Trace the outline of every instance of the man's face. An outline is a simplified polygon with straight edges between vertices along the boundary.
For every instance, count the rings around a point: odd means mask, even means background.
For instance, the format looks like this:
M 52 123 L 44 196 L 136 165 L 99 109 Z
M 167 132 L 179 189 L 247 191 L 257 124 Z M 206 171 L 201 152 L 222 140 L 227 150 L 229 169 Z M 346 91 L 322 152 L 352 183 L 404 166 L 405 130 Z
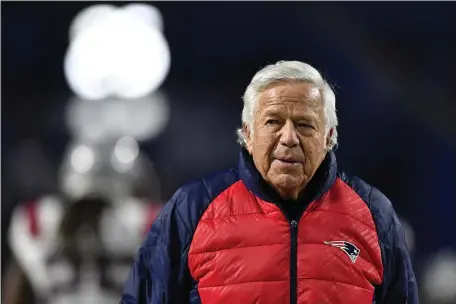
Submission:
M 284 199 L 296 199 L 300 192 L 310 180 L 325 157 L 328 137 L 325 131 L 324 111 L 319 90 L 312 85 L 305 83 L 280 82 L 270 86 L 259 94 L 257 107 L 254 115 L 253 134 L 249 131 L 249 126 L 243 126 L 247 139 L 247 148 L 252 156 L 256 167 L 264 179 L 276 189 Z

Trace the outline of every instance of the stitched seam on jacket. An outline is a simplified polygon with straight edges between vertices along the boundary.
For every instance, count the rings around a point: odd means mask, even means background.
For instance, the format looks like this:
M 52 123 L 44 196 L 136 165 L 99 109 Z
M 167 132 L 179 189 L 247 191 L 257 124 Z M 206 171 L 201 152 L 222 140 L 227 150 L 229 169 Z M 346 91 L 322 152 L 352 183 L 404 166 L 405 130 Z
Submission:
M 219 193 L 214 197 L 211 200 L 211 195 L 207 186 L 206 182 L 203 177 L 201 180 L 202 181 L 208 195 L 209 199 L 209 201 L 205 209 L 203 209 L 201 214 L 199 217 L 194 230 L 189 230 L 191 234 L 190 240 L 186 247 L 184 252 L 187 253 L 187 268 L 189 272 L 191 278 L 197 283 L 190 268 L 188 256 L 192 255 L 190 252 L 190 247 L 192 246 L 195 234 L 199 227 L 201 222 L 204 215 L 207 211 L 212 203 L 223 193 L 233 186 L 236 183 L 240 181 L 240 179 L 237 179 L 232 183 L 225 188 Z M 235 170 L 231 169 L 230 170 L 231 173 L 235 174 Z
M 235 214 L 230 214 L 219 216 L 218 217 L 201 219 L 200 221 L 212 221 L 218 219 L 222 219 L 226 218 L 235 217 L 245 216 L 258 214 L 259 215 L 265 215 L 265 216 L 271 213 L 279 212 L 280 211 L 275 211 L 273 212 L 268 213 L 260 212 L 249 213 Z
M 366 205 L 372 218 L 374 225 L 376 233 L 377 233 L 378 239 L 380 241 L 387 235 L 390 229 L 390 227 L 387 232 L 381 237 L 378 233 L 377 225 L 373 213 L 372 215 L 371 206 L 371 198 L 373 191 L 373 186 L 366 183 L 370 188 L 370 191 L 367 199 L 366 199 L 361 195 L 358 192 L 348 181 L 341 177 L 339 177 L 340 180 L 357 194 Z M 393 217 L 393 221 L 394 223 L 394 219 Z
M 373 191 L 373 186 L 366 183 L 370 188 L 370 191 L 368 196 L 367 199 L 366 199 L 358 193 L 358 192 L 348 181 L 343 178 L 339 176 L 339 179 L 356 193 L 366 205 L 368 208 L 370 213 L 378 236 L 378 240 L 380 241 L 388 234 L 391 229 L 391 225 L 393 224 L 392 222 L 386 233 L 382 236 L 379 235 L 375 219 L 373 213 L 372 215 L 371 206 L 371 198 Z M 393 222 L 394 222 L 394 217 L 392 221 Z
M 226 251 L 239 249 L 250 248 L 260 247 L 278 245 L 288 245 L 288 243 L 284 242 L 282 243 L 277 243 L 269 244 L 257 245 L 249 246 L 235 247 L 222 249 L 218 249 L 210 251 L 198 252 L 189 253 L 189 255 L 198 255 L 211 253 L 215 253 L 221 251 Z
M 335 280 L 322 279 L 312 278 L 298 278 L 298 282 L 300 280 L 311 280 L 324 281 L 332 283 L 337 283 L 345 285 L 353 286 L 362 289 L 367 290 L 371 292 L 374 292 L 374 289 L 370 289 L 353 284 L 349 283 L 346 283 Z
M 367 204 L 370 211 L 371 208 L 371 198 L 373 190 L 373 188 L 374 187 L 370 186 L 370 191 L 367 202 L 366 201 L 366 206 Z
M 198 289 L 215 288 L 220 287 L 224 287 L 228 286 L 245 284 L 252 283 L 265 283 L 284 282 L 289 282 L 289 280 L 266 280 L 262 281 L 251 281 L 234 283 L 230 283 L 222 285 L 216 285 L 206 286 L 202 287 L 198 286 Z
M 192 240 L 192 238 L 190 237 L 183 251 L 182 250 L 181 259 L 184 256 L 186 256 L 189 250 Z M 178 209 L 176 209 L 176 213 L 179 217 L 181 222 L 182 222 L 186 232 L 190 234 L 191 230 L 190 228 L 186 226 L 184 221 L 181 215 L 178 211 Z
M 240 179 L 237 179 L 236 181 L 232 183 L 211 199 L 210 199 L 208 204 L 206 208 L 201 215 L 198 222 L 205 219 L 202 219 L 203 216 L 206 212 L 209 207 L 218 197 L 224 193 L 234 185 L 240 181 Z M 209 191 L 206 183 L 204 179 L 200 179 L 203 183 L 209 198 L 211 197 L 211 195 Z
M 209 198 L 211 197 L 211 196 L 208 189 L 206 182 L 202 177 L 201 180 L 202 181 L 207 193 Z M 208 207 L 210 204 L 211 203 L 216 199 L 214 198 L 211 200 L 210 201 Z M 225 191 L 226 191 L 226 189 L 224 190 L 220 193 L 219 194 L 219 195 Z M 227 190 L 229 188 L 228 186 Z
M 192 230 L 188 227 L 187 226 L 184 220 L 183 219 L 182 215 L 180 213 L 178 208 L 176 206 L 176 213 L 178 216 L 180 221 L 183 225 L 185 229 L 186 232 L 188 232 Z
M 379 238 L 380 241 L 382 241 L 382 244 L 385 237 L 386 237 L 395 226 L 394 216 L 391 222 L 387 231 L 380 237 Z
M 311 212 L 325 212 L 329 213 L 334 214 L 344 215 L 354 219 L 359 222 L 363 224 L 372 230 L 376 233 L 377 233 L 377 229 L 368 224 L 357 218 L 352 215 L 345 213 L 331 211 L 325 210 L 314 210 Z

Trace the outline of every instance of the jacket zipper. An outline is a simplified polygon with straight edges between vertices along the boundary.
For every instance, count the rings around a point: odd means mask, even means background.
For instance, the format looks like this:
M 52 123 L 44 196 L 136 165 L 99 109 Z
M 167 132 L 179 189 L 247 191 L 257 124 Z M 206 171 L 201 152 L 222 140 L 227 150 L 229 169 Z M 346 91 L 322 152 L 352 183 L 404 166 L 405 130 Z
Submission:
M 290 270 L 290 303 L 293 304 L 297 304 L 297 229 L 298 223 L 295 219 L 290 222 L 291 238 L 291 247 Z

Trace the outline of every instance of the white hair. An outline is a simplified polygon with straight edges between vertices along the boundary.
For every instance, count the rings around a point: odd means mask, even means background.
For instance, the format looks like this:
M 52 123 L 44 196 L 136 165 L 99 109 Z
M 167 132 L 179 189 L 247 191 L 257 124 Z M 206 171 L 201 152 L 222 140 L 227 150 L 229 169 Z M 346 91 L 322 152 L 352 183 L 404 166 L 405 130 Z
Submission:
M 333 128 L 333 131 L 327 149 L 330 150 L 336 146 L 338 137 L 337 128 L 338 122 L 335 105 L 335 95 L 330 85 L 325 81 L 320 73 L 313 67 L 309 64 L 297 61 L 280 61 L 276 63 L 269 65 L 257 72 L 248 86 L 243 96 L 244 105 L 242 113 L 242 123 L 247 125 L 252 135 L 253 129 L 254 116 L 258 100 L 258 95 L 271 84 L 283 81 L 303 82 L 312 84 L 319 89 L 321 95 L 324 108 L 325 122 L 325 135 Z M 243 129 L 237 129 L 238 141 L 242 146 L 246 146 L 246 138 Z

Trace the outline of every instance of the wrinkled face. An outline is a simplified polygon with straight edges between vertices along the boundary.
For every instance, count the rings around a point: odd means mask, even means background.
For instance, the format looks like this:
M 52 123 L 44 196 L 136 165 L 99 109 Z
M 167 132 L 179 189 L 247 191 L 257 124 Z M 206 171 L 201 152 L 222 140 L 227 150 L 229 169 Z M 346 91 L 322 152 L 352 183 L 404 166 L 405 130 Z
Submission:
M 284 199 L 297 199 L 300 192 L 310 180 L 325 157 L 330 134 L 325 134 L 325 127 L 324 110 L 321 98 L 320 91 L 311 84 L 287 82 L 280 82 L 271 85 L 260 93 L 256 110 L 254 116 L 253 133 L 249 131 L 249 126 L 243 125 L 247 140 L 247 148 L 252 156 L 256 167 L 266 181 L 277 190 Z

